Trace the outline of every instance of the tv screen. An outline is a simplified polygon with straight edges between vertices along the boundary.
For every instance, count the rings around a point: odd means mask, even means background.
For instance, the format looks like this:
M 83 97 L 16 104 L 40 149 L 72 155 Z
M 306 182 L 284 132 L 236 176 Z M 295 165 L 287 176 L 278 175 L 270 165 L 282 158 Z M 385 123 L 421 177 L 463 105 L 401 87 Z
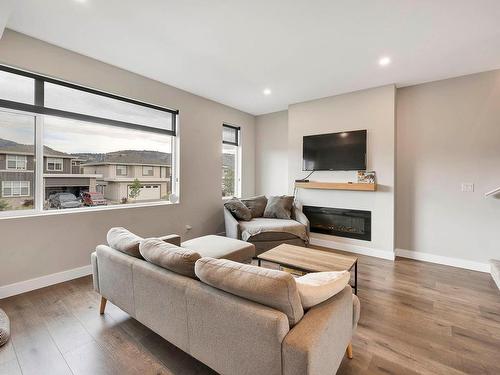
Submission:
M 367 130 L 354 131 L 307 136 L 303 137 L 303 171 L 326 170 L 366 170 L 366 140 Z

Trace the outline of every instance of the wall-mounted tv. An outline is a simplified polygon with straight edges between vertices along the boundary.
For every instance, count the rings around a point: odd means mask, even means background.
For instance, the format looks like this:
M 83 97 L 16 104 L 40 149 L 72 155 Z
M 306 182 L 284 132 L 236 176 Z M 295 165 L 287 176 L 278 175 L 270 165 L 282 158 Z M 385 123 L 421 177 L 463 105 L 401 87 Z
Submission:
M 338 170 L 366 170 L 366 142 L 367 130 L 352 131 L 326 134 L 303 136 L 303 171 Z

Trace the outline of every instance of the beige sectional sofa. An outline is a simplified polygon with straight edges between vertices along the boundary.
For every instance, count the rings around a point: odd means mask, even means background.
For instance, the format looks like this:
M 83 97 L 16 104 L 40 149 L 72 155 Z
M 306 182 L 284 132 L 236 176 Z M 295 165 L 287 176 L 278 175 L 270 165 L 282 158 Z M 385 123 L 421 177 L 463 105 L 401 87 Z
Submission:
M 106 300 L 111 302 L 176 346 L 221 374 L 283 375 L 332 374 L 337 370 L 351 341 L 359 316 L 359 302 L 349 286 L 333 297 L 306 311 L 294 307 L 298 322 L 290 320 L 286 313 L 276 308 L 241 297 L 235 288 L 244 288 L 246 293 L 252 293 L 252 285 L 238 283 L 233 274 L 234 285 L 227 285 L 230 279 L 221 273 L 228 264 L 232 263 L 233 273 L 239 263 L 224 261 L 217 272 L 219 282 L 226 283 L 225 287 L 217 284 L 217 277 L 205 268 L 202 273 L 210 276 L 208 282 L 216 287 L 203 282 L 204 277 L 198 273 L 200 279 L 183 276 L 139 258 L 129 255 L 105 245 L 99 245 L 91 256 L 95 291 L 102 295 L 101 310 L 103 314 Z M 214 264 L 214 258 L 202 258 L 196 262 L 196 269 L 207 263 Z M 162 239 L 179 245 L 179 239 L 175 236 L 167 236 Z M 253 267 L 252 271 L 260 277 L 261 269 L 241 263 L 241 267 Z M 264 277 L 274 277 L 271 270 L 264 272 Z M 203 250 L 197 242 L 198 250 L 202 256 Z M 284 278 L 282 271 L 276 282 Z M 219 253 L 219 258 L 224 258 L 224 254 Z M 257 282 L 254 288 L 261 288 Z

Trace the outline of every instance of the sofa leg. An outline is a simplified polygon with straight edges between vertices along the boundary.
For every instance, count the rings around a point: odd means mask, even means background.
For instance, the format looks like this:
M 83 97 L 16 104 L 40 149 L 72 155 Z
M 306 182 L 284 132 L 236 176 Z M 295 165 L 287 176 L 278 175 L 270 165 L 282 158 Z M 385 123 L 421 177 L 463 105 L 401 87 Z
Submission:
M 101 296 L 100 307 L 99 311 L 101 315 L 104 314 L 105 309 L 107 301 L 107 299 Z
M 346 349 L 346 353 L 348 358 L 351 359 L 353 358 L 353 354 L 352 343 L 349 343 L 349 344 Z

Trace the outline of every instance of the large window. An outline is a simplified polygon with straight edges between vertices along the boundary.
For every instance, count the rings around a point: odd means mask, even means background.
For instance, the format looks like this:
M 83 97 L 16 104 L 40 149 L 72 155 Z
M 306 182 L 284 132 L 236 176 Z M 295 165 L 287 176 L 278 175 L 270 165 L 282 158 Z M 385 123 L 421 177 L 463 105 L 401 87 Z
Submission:
M 1 216 L 13 215 L 16 210 L 31 210 L 35 213 L 46 210 L 79 209 L 97 206 L 101 207 L 168 202 L 171 194 L 177 192 L 174 162 L 176 158 L 176 127 L 177 111 L 109 94 L 5 67 L 0 66 L 0 206 Z M 154 168 L 162 172 L 155 177 Z
M 239 157 L 240 153 L 240 128 L 235 126 L 225 124 L 223 125 L 222 150 L 222 196 L 225 197 L 240 196 L 240 180 L 241 182 Z

